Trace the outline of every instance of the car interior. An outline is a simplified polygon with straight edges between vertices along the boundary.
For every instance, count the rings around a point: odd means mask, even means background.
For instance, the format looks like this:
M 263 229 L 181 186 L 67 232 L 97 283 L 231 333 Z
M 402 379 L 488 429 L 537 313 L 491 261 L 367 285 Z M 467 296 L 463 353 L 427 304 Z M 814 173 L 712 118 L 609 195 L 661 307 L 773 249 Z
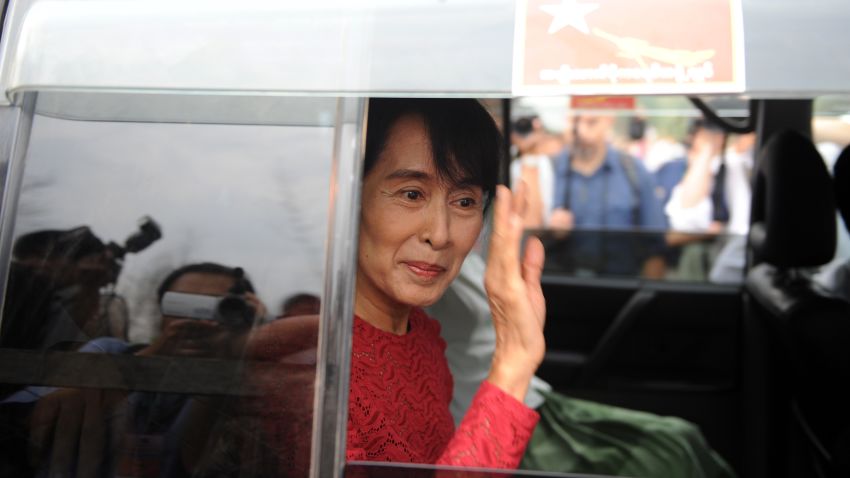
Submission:
M 746 278 L 738 285 L 652 280 L 636 277 L 580 277 L 557 265 L 548 268 L 543 281 L 547 304 L 547 353 L 539 375 L 565 394 L 631 408 L 682 417 L 699 425 L 709 443 L 743 476 L 846 476 L 848 449 L 847 395 L 841 384 L 848 376 L 848 302 L 814 282 L 811 272 L 836 258 L 836 202 L 847 195 L 842 165 L 850 156 L 846 148 L 836 164 L 834 178 L 812 141 L 812 100 L 752 99 L 749 126 L 758 133 L 750 233 L 748 237 Z M 546 250 L 556 260 L 564 243 L 555 241 Z M 725 122 L 731 133 L 747 126 Z

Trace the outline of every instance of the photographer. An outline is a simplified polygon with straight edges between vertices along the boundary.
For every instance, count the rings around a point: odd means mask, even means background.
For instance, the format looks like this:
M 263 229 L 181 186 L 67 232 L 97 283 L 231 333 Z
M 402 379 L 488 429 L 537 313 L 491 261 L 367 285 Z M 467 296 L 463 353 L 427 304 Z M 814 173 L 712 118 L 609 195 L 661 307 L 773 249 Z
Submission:
M 162 309 L 161 333 L 150 345 L 138 351 L 138 355 L 206 356 L 239 356 L 239 344 L 231 341 L 235 332 L 243 331 L 251 326 L 256 318 L 263 318 L 267 310 L 254 293 L 253 286 L 240 269 L 207 262 L 187 265 L 175 270 L 164 279 L 157 291 L 158 301 Z
M 68 230 L 45 230 L 29 233 L 18 238 L 14 245 L 5 306 L 2 332 L 0 336 L 0 346 L 25 349 L 74 349 L 92 337 L 107 335 L 105 324 L 99 316 L 100 289 L 112 279 L 111 253 L 86 225 Z
M 116 310 L 124 312 L 123 299 L 114 292 L 114 286 L 120 273 L 125 255 L 142 251 L 162 236 L 159 227 L 150 217 L 142 217 L 138 231 L 127 238 L 123 246 L 112 242 L 105 244 L 86 225 L 66 230 L 41 230 L 22 235 L 15 241 L 3 313 L 4 318 L 0 335 L 0 347 L 49 350 L 74 350 L 91 338 L 108 336 L 126 338 L 126 314 L 112 314 Z
M 206 438 L 227 405 L 222 398 L 194 396 L 183 393 L 136 392 L 126 393 L 102 390 L 62 389 L 45 395 L 38 400 L 30 416 L 30 460 L 34 469 L 45 472 L 82 476 L 170 477 L 187 475 L 186 466 L 206 445 Z M 232 268 L 212 263 L 199 263 L 181 267 L 167 276 L 157 291 L 162 309 L 161 335 L 150 344 L 133 346 L 113 338 L 99 338 L 85 345 L 86 350 L 99 345 L 110 353 L 131 353 L 138 356 L 205 357 L 240 357 L 247 333 L 257 320 L 265 316 L 265 308 L 253 293 L 253 287 L 240 268 Z

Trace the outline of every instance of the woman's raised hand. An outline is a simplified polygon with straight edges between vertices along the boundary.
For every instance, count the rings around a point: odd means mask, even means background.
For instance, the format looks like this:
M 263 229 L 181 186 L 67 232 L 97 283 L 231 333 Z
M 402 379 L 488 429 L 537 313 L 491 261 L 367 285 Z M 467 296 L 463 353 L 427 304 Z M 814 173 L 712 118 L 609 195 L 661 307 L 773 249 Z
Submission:
M 524 187 L 521 183 L 514 194 L 505 186 L 498 186 L 494 210 L 494 223 L 485 278 L 485 285 L 496 334 L 496 347 L 488 378 L 490 382 L 522 402 L 531 379 L 542 360 L 545 350 L 543 327 L 545 316 L 545 303 L 540 282 L 544 258 L 544 249 L 539 239 L 533 236 L 528 239 L 524 256 L 520 259 L 520 248 L 523 232 L 522 213 L 526 203 Z

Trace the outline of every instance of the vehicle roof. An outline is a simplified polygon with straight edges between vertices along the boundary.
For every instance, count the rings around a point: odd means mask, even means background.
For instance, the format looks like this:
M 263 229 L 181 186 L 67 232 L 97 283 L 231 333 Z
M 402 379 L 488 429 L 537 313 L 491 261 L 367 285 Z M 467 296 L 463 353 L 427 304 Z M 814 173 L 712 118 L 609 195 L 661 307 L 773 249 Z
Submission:
M 511 97 L 514 32 L 518 9 L 513 0 L 405 0 L 280 2 L 207 0 L 23 0 L 12 2 L 6 15 L 0 61 L 0 87 L 10 101 L 23 91 L 220 92 L 263 95 L 374 96 L 424 96 Z M 741 7 L 744 35 L 745 80 L 742 92 L 753 97 L 809 97 L 823 94 L 850 92 L 850 55 L 831 53 L 842 45 L 850 44 L 850 6 L 843 0 L 742 0 Z M 638 94 L 626 85 L 620 94 Z

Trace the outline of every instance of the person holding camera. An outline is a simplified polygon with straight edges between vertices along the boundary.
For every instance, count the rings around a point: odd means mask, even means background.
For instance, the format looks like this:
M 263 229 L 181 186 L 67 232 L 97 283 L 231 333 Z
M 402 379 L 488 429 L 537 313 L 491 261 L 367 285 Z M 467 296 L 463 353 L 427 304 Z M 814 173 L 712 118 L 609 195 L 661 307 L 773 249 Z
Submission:
M 187 265 L 175 270 L 164 279 L 157 291 L 162 314 L 159 336 L 150 344 L 138 351 L 136 355 L 209 356 L 239 356 L 240 342 L 234 333 L 249 328 L 255 320 L 266 315 L 265 307 L 254 293 L 253 285 L 245 276 L 241 268 L 232 268 L 214 263 L 207 262 Z
M 51 350 L 74 350 L 95 337 L 111 336 L 126 339 L 127 327 L 126 309 L 123 300 L 114 290 L 126 253 L 138 253 L 162 237 L 159 227 L 150 217 L 142 217 L 138 231 L 128 237 L 123 246 L 111 241 L 106 245 L 86 224 L 65 230 L 39 230 L 20 235 L 16 240 L 12 250 L 13 258 L 10 269 L 0 332 L 0 347 L 7 348 Z
M 73 350 L 92 338 L 108 334 L 108 324 L 99 316 L 100 290 L 112 280 L 111 253 L 104 244 L 86 225 L 66 230 L 41 230 L 22 235 L 15 241 L 4 310 L 0 346 L 7 348 L 53 350 Z
M 46 390 L 35 402 L 29 417 L 31 468 L 53 475 L 96 476 L 107 470 L 113 470 L 117 476 L 142 477 L 184 476 L 206 445 L 208 434 L 227 405 L 221 398 L 199 397 L 184 393 L 135 391 L 130 393 L 112 390 L 66 388 Z M 254 288 L 241 269 L 213 263 L 199 263 L 180 267 L 167 276 L 157 291 L 162 310 L 161 334 L 148 345 L 133 345 L 111 337 L 102 337 L 88 342 L 79 351 L 144 356 L 199 357 L 239 357 L 248 332 L 258 319 L 265 316 L 265 308 L 254 293 Z

